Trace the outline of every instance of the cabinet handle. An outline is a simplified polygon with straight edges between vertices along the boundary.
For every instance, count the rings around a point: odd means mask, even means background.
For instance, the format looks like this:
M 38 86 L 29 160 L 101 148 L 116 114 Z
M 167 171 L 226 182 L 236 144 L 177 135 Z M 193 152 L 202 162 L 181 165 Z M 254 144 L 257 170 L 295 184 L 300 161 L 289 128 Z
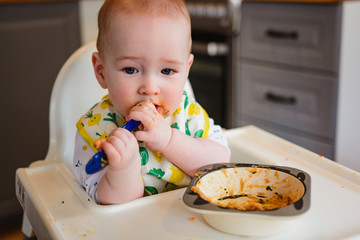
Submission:
M 268 38 L 283 39 L 289 39 L 294 40 L 298 39 L 298 33 L 295 31 L 285 31 L 269 29 L 266 31 L 266 35 Z
M 284 96 L 272 93 L 273 92 L 266 92 L 265 95 L 265 99 L 272 102 L 284 104 L 295 105 L 297 100 L 296 99 L 295 97 L 291 96 Z

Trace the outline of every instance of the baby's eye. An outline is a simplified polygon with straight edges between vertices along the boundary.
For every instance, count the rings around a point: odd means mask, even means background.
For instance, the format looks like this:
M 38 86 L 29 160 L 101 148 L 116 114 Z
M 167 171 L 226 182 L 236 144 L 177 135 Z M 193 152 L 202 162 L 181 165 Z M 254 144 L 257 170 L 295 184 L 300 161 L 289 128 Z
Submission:
M 174 71 L 174 70 L 167 68 L 163 69 L 161 71 L 162 74 L 166 75 L 170 75 L 175 72 Z
M 138 72 L 139 71 L 135 68 L 131 67 L 127 67 L 123 69 L 124 72 L 128 74 L 134 74 Z

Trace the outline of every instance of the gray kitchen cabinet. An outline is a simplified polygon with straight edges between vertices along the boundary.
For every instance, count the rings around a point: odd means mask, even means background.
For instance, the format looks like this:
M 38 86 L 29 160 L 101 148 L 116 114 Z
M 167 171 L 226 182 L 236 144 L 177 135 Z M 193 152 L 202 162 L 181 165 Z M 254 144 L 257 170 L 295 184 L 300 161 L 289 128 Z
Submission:
M 0 149 L 2 155 L 0 172 L 0 180 L 3 185 L 0 195 L 0 221 L 3 225 L 14 220 L 21 219 L 22 211 L 15 194 L 15 172 L 17 168 L 26 167 L 35 160 L 44 159 L 47 151 L 49 139 L 49 125 L 48 121 L 50 96 L 54 81 L 62 65 L 72 52 L 80 46 L 80 36 L 78 14 L 78 1 L 67 1 L 66 2 L 28 3 L 0 4 L 0 84 L 1 112 L 0 123 L 2 127 L 2 139 Z
M 335 142 L 339 62 L 339 55 L 341 28 L 341 4 L 272 3 L 244 2 L 242 6 L 242 28 L 240 46 L 240 58 L 238 62 L 238 70 L 241 77 L 237 89 L 236 125 L 241 126 L 253 124 L 328 158 L 334 159 L 335 153 Z

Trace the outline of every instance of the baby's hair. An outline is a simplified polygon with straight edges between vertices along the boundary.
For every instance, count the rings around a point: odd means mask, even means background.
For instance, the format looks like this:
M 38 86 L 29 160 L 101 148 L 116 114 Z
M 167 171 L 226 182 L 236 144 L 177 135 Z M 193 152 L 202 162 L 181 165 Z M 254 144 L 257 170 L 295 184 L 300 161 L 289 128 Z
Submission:
M 155 16 L 159 16 L 182 17 L 186 19 L 189 24 L 189 29 L 191 33 L 191 29 L 190 17 L 184 0 L 105 0 L 105 1 L 100 10 L 98 16 L 98 27 L 99 29 L 97 41 L 97 48 L 100 53 L 103 51 L 104 45 L 104 38 L 108 31 L 111 19 L 116 13 L 122 13 L 144 15 Z

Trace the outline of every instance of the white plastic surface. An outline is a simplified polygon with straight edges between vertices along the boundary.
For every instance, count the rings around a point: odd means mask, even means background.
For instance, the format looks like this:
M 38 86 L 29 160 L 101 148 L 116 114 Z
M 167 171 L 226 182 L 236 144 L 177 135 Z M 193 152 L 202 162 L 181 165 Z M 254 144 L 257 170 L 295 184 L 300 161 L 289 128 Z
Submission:
M 63 66 L 58 75 L 53 88 L 51 96 L 50 109 L 50 138 L 49 149 L 46 157 L 46 161 L 63 162 L 70 170 L 74 153 L 74 145 L 76 129 L 76 123 L 81 116 L 94 104 L 100 100 L 108 92 L 100 87 L 95 77 L 91 61 L 91 54 L 96 51 L 96 47 L 95 40 L 77 50 L 66 62 Z
M 32 167 L 17 170 L 17 195 L 39 239 L 210 239 L 250 239 L 220 232 L 207 225 L 201 214 L 194 213 L 187 209 L 182 201 L 183 189 L 139 199 L 126 204 L 114 206 L 99 206 L 92 202 L 67 168 L 62 163 L 45 162 Z M 289 166 L 301 169 L 310 174 L 312 179 L 311 206 L 309 212 L 301 218 L 290 228 L 284 228 L 283 232 L 264 239 L 360 239 L 359 217 L 360 213 L 360 173 L 351 170 L 338 164 L 272 135 L 255 127 L 251 126 L 225 131 L 232 151 L 232 162 L 260 163 Z

